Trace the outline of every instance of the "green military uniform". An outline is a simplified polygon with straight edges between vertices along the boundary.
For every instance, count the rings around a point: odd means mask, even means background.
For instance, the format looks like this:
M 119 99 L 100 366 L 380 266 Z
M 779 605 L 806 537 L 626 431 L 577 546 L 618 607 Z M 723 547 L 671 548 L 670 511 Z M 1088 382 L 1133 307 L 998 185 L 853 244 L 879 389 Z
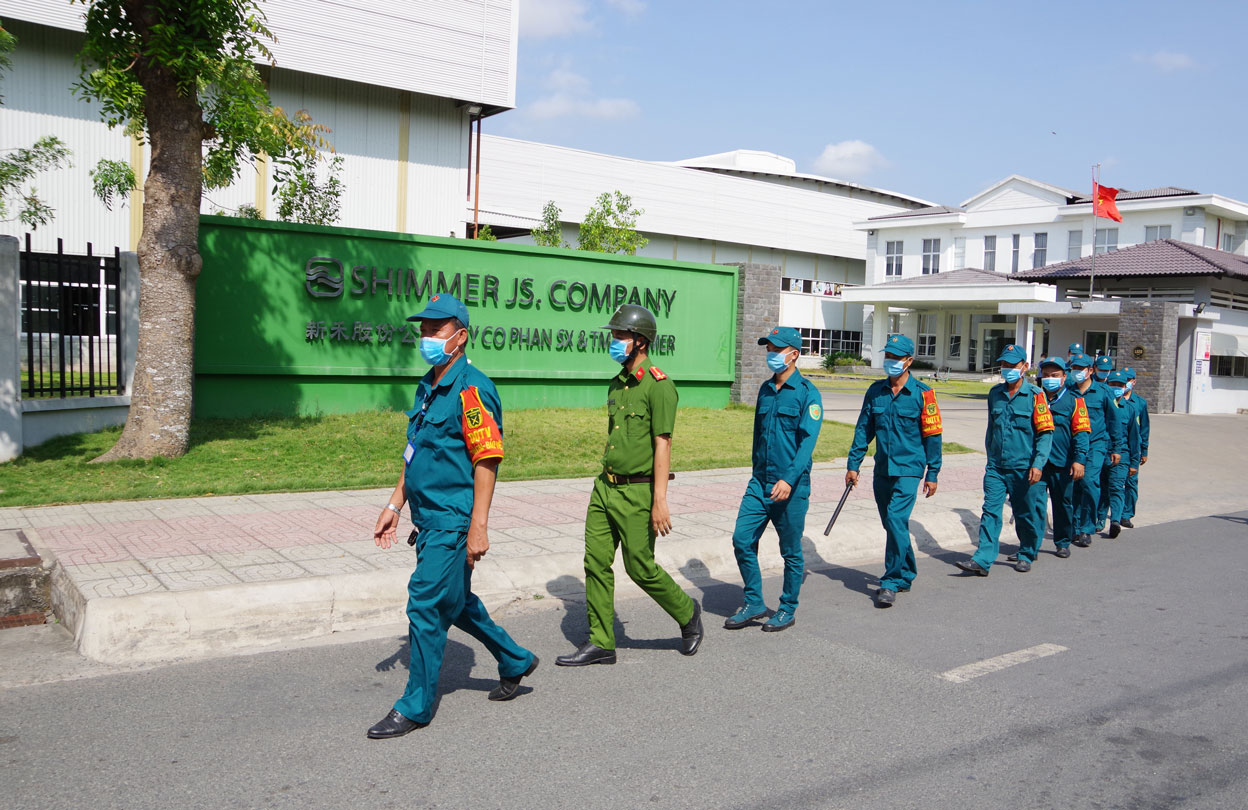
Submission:
M 621 547 L 626 574 L 682 626 L 691 621 L 694 614 L 694 602 L 654 560 L 656 534 L 651 524 L 655 437 L 673 433 L 678 397 L 675 384 L 646 358 L 632 374 L 624 369 L 610 381 L 608 393 L 608 433 L 603 459 L 603 474 L 595 481 L 586 518 L 585 551 L 586 598 L 591 643 L 605 650 L 614 650 L 614 575 L 612 567 L 617 547 Z M 650 478 L 646 481 L 629 481 L 638 478 Z

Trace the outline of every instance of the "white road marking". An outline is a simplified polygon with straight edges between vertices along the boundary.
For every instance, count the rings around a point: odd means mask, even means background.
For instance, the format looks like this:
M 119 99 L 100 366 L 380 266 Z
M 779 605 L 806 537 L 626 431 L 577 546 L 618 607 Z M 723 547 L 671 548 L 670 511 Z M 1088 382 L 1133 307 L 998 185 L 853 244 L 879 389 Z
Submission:
M 939 677 L 954 683 L 960 683 L 1013 666 L 1066 651 L 1068 648 L 1055 644 L 1045 643 L 1025 649 L 986 659 L 943 672 Z

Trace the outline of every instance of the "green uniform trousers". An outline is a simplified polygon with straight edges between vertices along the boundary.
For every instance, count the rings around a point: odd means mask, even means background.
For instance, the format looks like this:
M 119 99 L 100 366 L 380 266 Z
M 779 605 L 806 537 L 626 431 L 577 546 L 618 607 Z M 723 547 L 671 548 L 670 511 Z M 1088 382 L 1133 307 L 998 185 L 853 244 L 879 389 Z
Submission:
M 1060 549 L 1069 547 L 1077 533 L 1075 513 L 1075 483 L 1070 474 L 1070 465 L 1057 466 L 1052 464 L 1046 464 L 1042 477 L 1042 483 L 1047 490 L 1052 507 L 1053 519 L 1053 538 L 1055 547 Z
M 631 579 L 682 626 L 693 618 L 694 602 L 654 560 L 655 534 L 650 522 L 653 491 L 653 483 L 612 484 L 600 476 L 594 483 L 585 524 L 585 568 L 589 642 L 603 649 L 614 650 L 614 574 L 612 569 L 617 547 L 621 548 L 625 571 Z
M 990 569 L 999 554 L 999 540 L 1002 527 L 1002 510 L 1008 496 L 1015 519 L 1015 531 L 1020 542 L 1019 557 L 1034 563 L 1045 531 L 1044 497 L 1046 488 L 1040 483 L 1028 484 L 1028 469 L 1000 469 L 990 466 L 985 469 L 984 484 L 984 501 L 979 531 L 978 548 L 972 559 L 986 570 Z
M 1128 475 L 1126 481 L 1124 503 L 1121 518 L 1125 520 L 1132 519 L 1136 512 L 1136 508 L 1138 500 L 1138 469 L 1136 475 Z

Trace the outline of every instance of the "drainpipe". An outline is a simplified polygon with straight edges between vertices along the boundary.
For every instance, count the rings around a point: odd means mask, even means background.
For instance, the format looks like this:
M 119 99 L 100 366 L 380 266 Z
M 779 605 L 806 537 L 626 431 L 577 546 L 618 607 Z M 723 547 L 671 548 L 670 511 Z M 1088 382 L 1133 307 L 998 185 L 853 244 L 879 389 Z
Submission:
M 479 113 L 476 117 L 476 152 L 475 181 L 473 197 L 474 203 L 474 220 L 473 239 L 476 240 L 479 229 L 479 195 L 480 173 L 481 140 L 482 118 Z

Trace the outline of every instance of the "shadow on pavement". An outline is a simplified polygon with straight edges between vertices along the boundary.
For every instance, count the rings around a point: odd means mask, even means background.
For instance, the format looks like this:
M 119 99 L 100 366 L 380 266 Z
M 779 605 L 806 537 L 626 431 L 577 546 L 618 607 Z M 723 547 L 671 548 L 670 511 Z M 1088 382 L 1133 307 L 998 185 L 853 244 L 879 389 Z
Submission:
M 830 563 L 821 556 L 808 537 L 803 536 L 803 553 L 806 563 L 806 577 L 813 573 L 821 575 L 833 581 L 840 582 L 845 588 L 865 595 L 873 600 L 875 588 L 878 584 L 877 577 L 860 570 Z
M 444 652 L 442 666 L 438 684 L 438 697 L 434 707 L 435 715 L 442 696 L 463 689 L 467 689 L 488 692 L 497 685 L 497 678 L 475 678 L 470 675 L 475 663 L 475 652 L 473 648 L 449 637 Z M 389 672 L 400 666 L 405 670 L 410 671 L 410 643 L 407 638 L 403 638 L 397 650 L 393 654 L 374 665 L 377 672 Z
M 560 627 L 562 634 L 571 645 L 578 647 L 588 640 L 589 631 L 583 582 L 572 575 L 563 575 L 547 582 L 547 591 L 561 600 L 564 612 Z M 627 621 L 621 620 L 617 605 L 613 626 L 617 649 L 680 649 L 680 637 L 678 628 L 673 621 L 673 634 L 669 637 L 654 639 L 632 639 L 627 632 Z M 660 610 L 657 605 L 642 602 L 642 608 Z M 617 581 L 621 574 L 617 572 Z
M 727 618 L 733 615 L 742 603 L 742 586 L 713 578 L 707 565 L 700 559 L 690 558 L 678 571 L 701 591 L 701 602 L 704 613 Z
M 1248 517 L 1233 515 L 1213 515 L 1209 517 L 1234 523 L 1238 523 L 1242 525 L 1248 525 Z

